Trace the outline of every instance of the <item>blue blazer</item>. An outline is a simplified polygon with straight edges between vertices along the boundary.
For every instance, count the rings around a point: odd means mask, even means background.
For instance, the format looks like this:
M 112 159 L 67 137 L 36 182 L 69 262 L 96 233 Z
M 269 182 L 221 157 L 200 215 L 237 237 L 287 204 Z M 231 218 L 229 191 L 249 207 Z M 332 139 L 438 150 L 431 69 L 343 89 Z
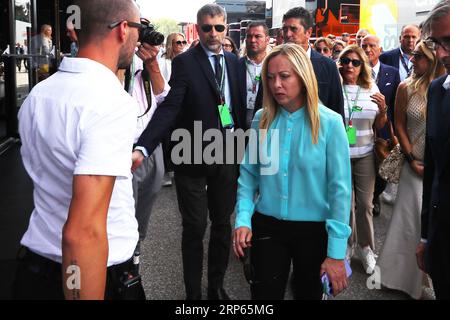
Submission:
M 150 122 L 140 137 L 136 145 L 145 147 L 148 153 L 152 153 L 166 135 L 173 129 L 186 129 L 194 138 L 194 121 L 202 121 L 202 135 L 209 129 L 221 129 L 218 108 L 220 101 L 220 95 L 209 59 L 202 46 L 198 46 L 179 55 L 172 62 L 172 74 L 169 82 L 171 89 L 164 101 L 156 110 Z M 236 128 L 245 128 L 245 111 L 242 103 L 237 80 L 238 76 L 238 58 L 233 54 L 224 52 L 232 102 L 232 116 Z M 193 176 L 202 176 L 207 165 L 203 163 L 198 165 L 188 164 L 174 165 L 174 170 Z M 192 143 L 191 158 L 191 163 L 194 163 L 194 143 Z M 203 141 L 202 151 L 210 143 Z
M 399 69 L 400 66 L 398 65 L 400 64 L 399 59 L 401 53 L 400 48 L 396 48 L 385 52 L 379 57 L 380 61 L 385 64 L 393 67 L 397 69 Z
M 386 64 L 380 63 L 380 69 L 377 78 L 377 85 L 381 93 L 385 96 L 385 100 L 388 107 L 388 117 L 390 121 L 394 124 L 394 109 L 397 89 L 399 85 L 400 81 L 399 70 Z M 387 125 L 377 132 L 379 136 L 385 139 L 389 138 L 389 131 Z
M 425 157 L 424 162 L 425 168 L 423 184 L 423 195 L 421 233 L 421 237 L 428 240 L 425 256 L 425 261 L 427 273 L 432 277 L 433 281 L 437 279 L 446 281 L 446 283 L 450 283 L 450 172 L 450 90 L 445 90 L 442 86 L 447 76 L 445 75 L 432 82 L 428 92 Z

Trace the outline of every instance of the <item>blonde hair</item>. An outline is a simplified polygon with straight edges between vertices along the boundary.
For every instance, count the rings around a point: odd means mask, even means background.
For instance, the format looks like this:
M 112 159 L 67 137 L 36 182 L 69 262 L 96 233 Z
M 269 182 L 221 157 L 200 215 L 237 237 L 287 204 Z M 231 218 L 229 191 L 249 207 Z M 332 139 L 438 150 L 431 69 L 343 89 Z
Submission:
M 412 91 L 422 96 L 427 102 L 427 95 L 429 86 L 432 81 L 436 78 L 444 74 L 445 69 L 441 62 L 437 59 L 435 51 L 429 48 L 424 40 L 420 40 L 417 44 L 419 47 L 425 59 L 427 59 L 429 66 L 424 74 L 420 76 L 416 74 L 413 67 L 413 72 L 411 76 L 405 80 L 406 87 L 412 89 Z M 426 108 L 423 108 L 422 113 L 422 118 L 425 119 L 426 117 Z
M 366 89 L 371 89 L 374 82 L 372 78 L 372 70 L 368 58 L 362 48 L 355 44 L 353 44 L 344 48 L 341 52 L 338 59 L 337 63 L 339 70 L 343 67 L 340 62 L 340 59 L 351 53 L 354 53 L 358 55 L 359 59 L 362 63 L 361 66 L 361 70 L 357 80 L 357 84 L 362 87 Z
M 291 63 L 295 72 L 303 83 L 306 93 L 301 93 L 306 95 L 306 103 L 307 101 L 306 112 L 308 113 L 311 129 L 312 143 L 317 145 L 320 125 L 320 119 L 318 105 L 319 100 L 318 95 L 318 89 L 317 80 L 311 62 L 303 48 L 295 44 L 284 44 L 274 48 L 265 59 L 262 70 L 263 96 L 263 109 L 260 122 L 260 129 L 268 130 L 276 116 L 279 106 L 271 92 L 268 83 L 268 65 L 273 58 L 279 55 L 285 56 Z
M 314 48 L 317 50 L 318 45 L 323 42 L 325 43 L 325 44 L 330 50 L 331 51 L 333 47 L 333 43 L 329 38 L 321 37 L 314 42 Z
M 425 41 L 421 39 L 417 44 L 424 56 L 429 62 L 429 67 L 425 73 L 420 76 L 415 73 L 414 68 L 411 77 L 405 80 L 406 84 L 411 87 L 420 94 L 426 97 L 427 96 L 428 88 L 430 84 L 434 79 L 438 77 L 444 73 L 444 67 L 438 60 L 434 51 L 428 47 Z
M 182 38 L 185 40 L 186 40 L 185 35 L 181 33 L 172 33 L 167 37 L 166 44 L 166 51 L 164 54 L 164 56 L 166 59 L 173 60 L 174 57 L 175 59 L 175 55 L 173 47 L 174 47 L 173 42 L 176 38 L 178 36 L 184 37 Z

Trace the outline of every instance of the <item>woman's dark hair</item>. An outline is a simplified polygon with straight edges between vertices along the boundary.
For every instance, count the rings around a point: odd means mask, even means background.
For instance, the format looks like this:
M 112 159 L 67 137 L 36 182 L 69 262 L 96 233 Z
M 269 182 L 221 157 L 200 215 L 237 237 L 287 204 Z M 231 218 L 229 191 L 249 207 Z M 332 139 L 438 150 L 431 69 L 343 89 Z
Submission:
M 239 50 L 237 48 L 236 44 L 232 38 L 228 36 L 225 36 L 225 39 L 229 41 L 230 41 L 230 42 L 232 46 L 232 53 L 234 53 L 238 58 L 239 56 Z

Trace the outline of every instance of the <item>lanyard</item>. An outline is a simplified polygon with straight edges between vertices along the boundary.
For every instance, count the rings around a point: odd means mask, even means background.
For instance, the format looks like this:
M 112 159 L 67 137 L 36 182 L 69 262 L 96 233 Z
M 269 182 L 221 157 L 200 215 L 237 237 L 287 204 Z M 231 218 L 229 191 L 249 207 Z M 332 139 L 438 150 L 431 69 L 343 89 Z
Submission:
M 354 116 L 354 111 L 362 111 L 362 108 L 357 106 L 357 104 L 359 97 L 361 89 L 360 85 L 359 87 L 358 85 L 358 90 L 352 107 L 350 104 L 350 101 L 348 95 L 347 89 L 345 85 L 344 86 L 344 91 L 345 97 L 347 101 L 347 105 L 349 114 L 349 121 L 348 126 L 350 126 L 352 122 L 353 114 Z
M 260 73 L 258 76 L 257 73 L 257 66 L 252 64 L 247 58 L 246 63 L 246 68 L 248 75 L 249 75 L 252 82 L 252 93 L 255 94 L 256 92 L 258 82 L 262 79 L 261 78 Z M 254 74 L 252 74 L 249 67 L 251 65 L 255 66 L 254 67 Z
M 218 84 L 216 77 L 215 80 L 219 92 L 221 103 L 219 104 L 223 105 L 225 102 L 225 97 L 224 93 L 225 89 L 225 71 L 224 67 L 225 65 L 224 60 L 224 56 L 222 56 L 221 59 L 220 63 L 222 70 L 222 76 L 220 85 L 219 82 Z M 214 71 L 217 72 L 217 70 Z
M 408 76 L 409 76 L 411 70 L 412 69 L 408 67 L 408 63 L 405 62 L 405 58 L 402 53 L 401 51 L 400 54 L 400 59 L 403 66 Z

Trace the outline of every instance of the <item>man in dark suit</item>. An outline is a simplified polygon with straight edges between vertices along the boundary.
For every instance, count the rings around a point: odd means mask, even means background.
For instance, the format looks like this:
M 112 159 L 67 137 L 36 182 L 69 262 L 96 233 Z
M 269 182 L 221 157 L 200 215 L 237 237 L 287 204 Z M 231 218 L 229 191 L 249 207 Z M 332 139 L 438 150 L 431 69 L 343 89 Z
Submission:
M 150 155 L 169 129 L 174 128 L 172 140 L 182 138 L 182 142 L 172 147 L 172 162 L 174 166 L 177 197 L 183 225 L 182 244 L 182 251 L 184 278 L 187 299 L 201 299 L 201 287 L 203 256 L 203 240 L 207 224 L 208 210 L 211 223 L 208 258 L 208 299 L 229 299 L 222 286 L 230 252 L 231 234 L 230 217 L 234 209 L 237 189 L 238 164 L 221 164 L 217 161 L 212 164 L 206 163 L 202 153 L 211 143 L 202 141 L 203 134 L 209 129 L 216 129 L 224 132 L 226 128 L 230 129 L 243 128 L 245 124 L 245 113 L 237 81 L 238 61 L 235 55 L 223 51 L 222 45 L 226 32 L 226 11 L 216 4 L 208 4 L 200 9 L 197 16 L 197 29 L 200 39 L 200 44 L 175 58 L 172 63 L 172 73 L 170 81 L 171 90 L 165 100 L 157 110 L 147 128 L 142 134 L 138 144 L 145 147 Z M 224 150 L 216 150 L 216 157 Z M 179 149 L 187 143 L 188 147 Z
M 309 39 L 312 32 L 313 20 L 311 14 L 304 7 L 296 7 L 289 10 L 283 17 L 283 33 L 285 43 L 294 43 L 302 47 L 310 58 L 314 69 L 318 84 L 319 97 L 322 104 L 336 112 L 342 115 L 345 120 L 343 94 L 340 77 L 336 65 L 332 60 L 325 57 L 310 48 Z
M 421 33 L 419 27 L 416 25 L 406 25 L 402 27 L 401 34 L 399 38 L 400 42 L 400 47 L 391 50 L 383 53 L 380 57 L 380 61 L 385 64 L 389 65 L 399 70 L 400 80 L 402 81 L 406 79 L 411 72 L 412 64 L 410 61 L 410 57 L 411 53 L 414 49 L 417 40 L 419 40 Z
M 397 89 L 400 82 L 398 69 L 384 64 L 380 62 L 379 58 L 383 48 L 380 45 L 380 39 L 374 35 L 368 35 L 362 39 L 361 46 L 368 57 L 372 68 L 372 76 L 376 83 L 381 93 L 385 98 L 386 104 L 388 107 L 388 117 L 392 124 L 394 123 L 394 108 Z M 386 187 L 386 182 L 377 175 L 375 186 L 373 202 L 374 205 L 373 212 L 374 217 L 380 215 L 380 202 L 379 197 Z M 383 129 L 377 131 L 377 135 L 385 139 L 389 139 L 389 128 L 387 124 Z
M 239 83 L 242 99 L 246 104 L 246 128 L 249 128 L 252 120 L 256 111 L 262 108 L 263 90 L 261 79 L 262 64 L 267 53 L 267 48 L 270 40 L 268 26 L 263 22 L 251 22 L 247 27 L 246 40 L 247 57 L 242 57 L 239 61 Z
M 450 299 L 450 174 L 450 33 L 450 1 L 446 0 L 439 3 L 430 13 L 424 24 L 424 29 L 429 36 L 429 42 L 436 50 L 436 55 L 446 68 L 447 74 L 433 81 L 429 89 L 428 96 L 425 156 L 424 161 L 423 201 L 422 210 L 421 241 L 416 251 L 419 268 L 428 273 L 431 277 L 437 299 Z M 412 156 L 406 154 L 407 158 Z

